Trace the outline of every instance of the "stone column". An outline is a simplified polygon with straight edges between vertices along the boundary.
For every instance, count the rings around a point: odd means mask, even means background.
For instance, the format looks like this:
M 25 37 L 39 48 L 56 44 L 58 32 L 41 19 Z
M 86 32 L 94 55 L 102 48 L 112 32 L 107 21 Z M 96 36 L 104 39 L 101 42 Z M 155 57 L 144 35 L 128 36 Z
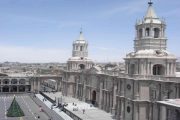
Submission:
M 105 111 L 107 111 L 107 92 L 105 90 Z
M 34 77 L 33 80 L 34 92 L 36 90 L 36 86 L 35 79 Z
M 139 96 L 140 98 L 139 93 L 139 81 L 135 80 L 137 81 L 134 81 L 134 98 L 135 100 L 139 100 Z
M 165 74 L 169 75 L 169 63 L 167 61 L 167 73 Z
M 124 96 L 124 80 L 123 80 L 120 85 L 121 85 L 121 91 L 120 89 L 121 93 L 121 96 Z
M 128 74 L 128 63 L 127 61 L 125 67 L 126 65 L 126 74 Z
M 145 28 L 142 28 L 142 37 L 145 37 Z
M 153 118 L 152 114 L 153 116 L 152 112 L 153 112 L 152 108 L 152 104 L 154 103 L 149 103 L 148 107 L 150 108 L 148 110 L 147 108 L 149 115 L 148 113 L 149 117 L 149 120 L 152 120 Z
M 78 97 L 78 79 L 76 82 L 76 92 L 75 95 L 77 99 Z
M 174 62 L 174 75 L 176 72 L 176 62 Z
M 150 66 L 149 69 L 149 74 L 152 75 L 152 63 L 150 61 L 149 66 Z
M 32 79 L 28 79 L 32 81 L 30 81 L 31 85 L 31 92 L 35 91 L 34 90 L 34 86 L 33 81 Z
M 160 106 L 160 120 L 166 120 L 166 114 L 167 116 L 166 111 L 166 107 L 164 106 Z
M 39 93 L 40 90 L 40 79 L 38 78 L 37 80 L 38 84 L 38 88 L 37 89 Z
M 104 83 L 100 82 L 100 90 L 99 95 L 100 93 L 99 98 L 99 106 L 100 110 L 102 107 L 101 103 L 102 105 L 102 90 L 103 84 Z
M 137 104 L 139 103 L 134 102 L 133 110 L 134 112 L 133 113 L 133 117 L 134 119 L 132 120 L 139 120 L 138 117 L 138 108 Z
M 150 72 L 148 71 L 150 71 L 149 62 L 147 62 L 147 74 L 148 76 Z
M 142 74 L 146 75 L 147 73 L 146 65 L 146 61 L 144 61 L 143 64 L 143 69 L 144 73 Z
M 7 86 L 9 87 L 9 92 L 11 92 L 10 89 L 11 91 L 11 86 Z
M 116 94 L 117 88 L 117 84 L 114 85 L 113 94 L 113 104 L 112 113 L 115 117 L 116 104 L 117 106 L 116 101 L 116 96 L 117 92 Z
M 129 61 L 127 64 L 127 74 L 129 74 Z
M 172 75 L 172 63 L 169 63 L 169 75 Z
M 110 99 L 109 94 L 109 90 L 107 93 L 107 110 L 109 113 L 110 102 L 110 100 L 109 97 Z
M 144 69 L 143 71 L 144 66 L 143 68 L 144 65 L 142 61 L 140 62 L 141 68 L 140 66 L 141 70 L 141 75 L 145 74 L 144 73 Z
M 86 85 L 84 80 L 83 91 L 82 90 L 83 95 L 83 101 L 85 101 L 86 97 Z
M 124 100 L 121 99 L 121 109 L 120 120 L 124 120 L 124 111 L 125 113 L 124 108 Z

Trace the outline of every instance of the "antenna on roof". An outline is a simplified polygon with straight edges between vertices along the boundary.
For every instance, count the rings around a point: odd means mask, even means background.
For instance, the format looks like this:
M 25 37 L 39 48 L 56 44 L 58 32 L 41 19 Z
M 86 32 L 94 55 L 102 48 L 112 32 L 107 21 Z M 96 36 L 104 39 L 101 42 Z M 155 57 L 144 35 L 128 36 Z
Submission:
M 152 0 L 151 0 L 148 2 L 148 3 L 150 7 L 153 3 Z

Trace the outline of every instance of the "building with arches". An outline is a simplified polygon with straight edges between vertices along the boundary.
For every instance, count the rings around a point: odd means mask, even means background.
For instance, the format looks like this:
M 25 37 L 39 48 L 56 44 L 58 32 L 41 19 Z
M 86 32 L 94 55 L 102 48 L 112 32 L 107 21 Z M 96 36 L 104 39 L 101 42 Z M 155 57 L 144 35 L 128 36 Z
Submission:
M 64 72 L 62 80 L 62 91 L 63 95 L 75 97 L 76 98 L 93 104 L 101 109 L 106 111 L 112 113 L 117 120 L 175 120 L 179 117 L 175 115 L 173 119 L 167 118 L 167 113 L 170 109 L 161 105 L 157 104 L 157 101 L 163 101 L 167 99 L 175 99 L 180 97 L 180 76 L 177 76 L 176 71 L 176 57 L 171 53 L 167 50 L 167 39 L 165 31 L 166 29 L 166 25 L 165 21 L 157 16 L 155 11 L 153 7 L 153 3 L 149 1 L 147 11 L 143 19 L 138 21 L 135 26 L 136 30 L 134 44 L 134 51 L 127 54 L 125 58 L 125 70 L 123 73 L 120 69 L 118 65 L 111 65 L 107 67 L 105 66 L 95 65 L 89 68 L 85 67 L 80 67 L 85 69 L 78 71 L 71 71 L 72 66 L 79 66 L 72 64 L 71 59 L 68 60 L 68 70 Z M 75 43 L 74 49 L 77 43 Z
M 5 93 L 14 92 L 12 93 L 27 92 L 31 90 L 31 88 L 29 78 L 25 77 L 12 77 L 7 76 L 3 77 L 0 77 L 0 93 Z

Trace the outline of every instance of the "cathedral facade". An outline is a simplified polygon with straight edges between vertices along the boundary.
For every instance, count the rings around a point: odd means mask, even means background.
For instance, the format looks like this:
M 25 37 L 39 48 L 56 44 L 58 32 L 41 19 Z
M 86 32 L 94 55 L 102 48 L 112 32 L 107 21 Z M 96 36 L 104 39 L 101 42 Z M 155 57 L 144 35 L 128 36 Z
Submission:
M 123 72 L 119 69 L 117 65 L 109 65 L 103 66 L 97 65 L 93 65 L 93 63 L 88 57 L 88 52 L 87 43 L 82 37 L 82 31 L 80 34 L 80 39 L 73 43 L 73 56 L 67 61 L 68 69 L 64 71 L 62 81 L 62 89 L 63 95 L 70 96 L 77 98 L 84 101 L 89 102 L 103 110 L 107 112 L 111 112 L 117 120 L 172 120 L 167 118 L 167 108 L 159 105 L 156 101 L 162 101 L 168 99 L 175 99 L 180 97 L 180 78 L 176 76 L 176 57 L 167 50 L 167 38 L 165 32 L 166 28 L 166 24 L 164 20 L 159 18 L 156 14 L 154 10 L 151 2 L 149 2 L 147 11 L 143 19 L 137 22 L 135 26 L 136 30 L 134 44 L 134 51 L 126 55 L 125 59 L 125 71 Z M 178 120 L 178 116 L 174 116 L 174 120 Z

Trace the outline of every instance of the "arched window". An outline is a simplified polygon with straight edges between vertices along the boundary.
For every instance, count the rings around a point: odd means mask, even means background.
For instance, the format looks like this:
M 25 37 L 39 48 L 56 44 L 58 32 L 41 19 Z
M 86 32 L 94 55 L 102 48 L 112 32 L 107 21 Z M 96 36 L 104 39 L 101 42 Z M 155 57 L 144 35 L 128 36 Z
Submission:
M 95 89 L 92 93 L 92 104 L 95 104 L 96 102 L 96 93 Z
M 78 46 L 76 46 L 76 50 L 78 50 Z
M 19 92 L 25 92 L 25 86 L 19 86 Z
M 9 92 L 9 86 L 3 86 L 2 91 L 3 92 Z
M 127 106 L 127 112 L 130 113 L 131 109 L 130 110 L 130 106 Z
M 3 84 L 9 84 L 9 79 L 4 79 L 3 82 Z
M 154 28 L 154 38 L 158 38 L 159 36 L 159 30 L 160 32 L 159 28 Z
M 128 73 L 132 75 L 135 74 L 135 64 L 130 64 L 129 72 L 131 73 Z
M 150 29 L 148 28 L 146 28 L 146 33 L 145 31 L 146 35 L 146 36 L 150 36 Z
M 11 86 L 10 91 L 13 92 L 17 92 L 17 86 Z
M 84 64 L 80 64 L 79 67 L 81 69 L 85 69 L 85 65 Z
M 157 64 L 153 66 L 153 75 L 164 75 L 164 69 L 163 65 Z
M 83 51 L 83 46 L 80 46 L 80 51 Z
M 17 84 L 17 79 L 12 79 L 11 82 L 11 84 Z
M 19 82 L 19 84 L 25 84 L 25 79 L 20 79 Z
M 139 38 L 142 38 L 142 29 L 139 29 Z

